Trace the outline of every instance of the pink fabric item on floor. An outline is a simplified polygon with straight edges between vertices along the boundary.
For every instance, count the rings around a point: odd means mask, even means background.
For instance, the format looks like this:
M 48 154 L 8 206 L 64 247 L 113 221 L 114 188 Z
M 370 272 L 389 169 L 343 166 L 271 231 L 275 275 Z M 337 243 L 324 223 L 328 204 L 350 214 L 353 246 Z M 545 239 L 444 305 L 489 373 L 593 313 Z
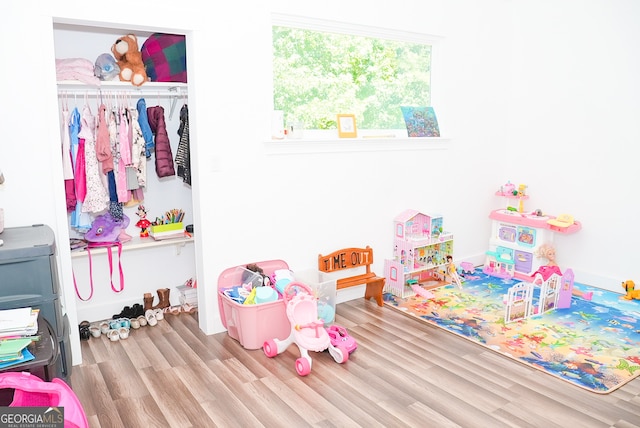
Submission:
M 50 382 L 44 381 L 38 377 L 27 372 L 6 372 L 0 374 L 0 389 L 10 388 L 15 390 L 13 400 L 8 407 L 62 407 L 64 410 L 64 424 L 65 428 L 88 428 L 89 424 L 82 406 L 78 398 L 72 389 L 61 379 L 55 378 Z

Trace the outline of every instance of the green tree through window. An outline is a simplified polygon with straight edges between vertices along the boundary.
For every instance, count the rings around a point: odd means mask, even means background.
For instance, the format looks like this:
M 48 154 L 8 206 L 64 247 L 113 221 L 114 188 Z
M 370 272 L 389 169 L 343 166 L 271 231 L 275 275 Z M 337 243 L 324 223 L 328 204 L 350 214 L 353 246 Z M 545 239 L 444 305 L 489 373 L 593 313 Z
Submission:
M 273 26 L 273 68 L 274 110 L 284 110 L 286 121 L 301 121 L 307 129 L 335 129 L 337 113 L 355 113 L 358 129 L 404 129 L 405 125 L 400 106 L 430 106 L 431 76 L 431 45 L 429 44 L 355 35 L 280 26 Z

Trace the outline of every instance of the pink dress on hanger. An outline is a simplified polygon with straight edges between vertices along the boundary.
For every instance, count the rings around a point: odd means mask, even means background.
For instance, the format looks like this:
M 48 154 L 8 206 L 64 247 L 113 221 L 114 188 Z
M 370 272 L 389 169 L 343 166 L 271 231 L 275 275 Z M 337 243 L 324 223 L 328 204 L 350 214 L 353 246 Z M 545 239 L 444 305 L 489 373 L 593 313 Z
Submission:
M 86 163 L 85 156 L 85 138 L 79 138 L 78 143 L 77 152 L 75 158 L 76 159 L 75 166 L 75 191 L 76 197 L 79 202 L 83 203 L 86 197 L 87 188 L 86 185 L 86 172 L 85 167 Z
M 85 106 L 82 117 L 82 128 L 80 134 L 84 139 L 85 143 L 85 161 L 86 183 L 86 194 L 85 199 L 82 205 L 82 212 L 98 213 L 107 209 L 109 205 L 109 195 L 103 183 L 100 165 L 96 152 L 95 127 L 96 119 L 92 114 L 89 107 Z M 104 109 L 100 112 L 104 115 Z

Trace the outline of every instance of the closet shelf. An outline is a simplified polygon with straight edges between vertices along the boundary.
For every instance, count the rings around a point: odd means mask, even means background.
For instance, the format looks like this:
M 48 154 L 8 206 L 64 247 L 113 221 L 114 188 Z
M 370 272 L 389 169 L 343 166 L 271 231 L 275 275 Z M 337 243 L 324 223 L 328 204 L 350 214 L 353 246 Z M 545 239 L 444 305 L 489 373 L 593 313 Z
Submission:
M 138 88 L 129 82 L 115 81 L 106 81 L 97 86 L 86 84 L 80 81 L 70 80 L 57 82 L 58 91 L 78 92 L 109 91 L 130 91 L 134 93 L 143 93 L 156 94 L 159 92 L 168 92 L 171 94 L 186 94 L 188 86 L 186 83 L 178 82 L 147 82 Z
M 131 241 L 126 242 L 122 244 L 122 248 L 123 252 L 126 251 L 142 249 L 146 249 L 154 247 L 175 246 L 178 250 L 183 247 L 188 243 L 193 243 L 194 241 L 193 237 L 185 237 L 183 238 L 177 238 L 161 240 L 155 240 L 151 237 L 147 238 L 133 237 Z M 73 251 L 71 253 L 71 258 L 81 258 L 89 256 L 85 249 Z M 105 254 L 108 250 L 105 248 L 96 248 L 91 250 L 91 255 L 100 254 Z M 113 247 L 112 251 L 117 251 L 116 247 Z

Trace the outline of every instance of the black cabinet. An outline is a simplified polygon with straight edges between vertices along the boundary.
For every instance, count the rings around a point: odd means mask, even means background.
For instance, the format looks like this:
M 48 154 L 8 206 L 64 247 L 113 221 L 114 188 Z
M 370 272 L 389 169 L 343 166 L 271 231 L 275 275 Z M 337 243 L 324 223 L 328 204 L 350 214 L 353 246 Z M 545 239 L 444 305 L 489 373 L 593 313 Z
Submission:
M 24 307 L 40 308 L 39 321 L 39 330 L 47 323 L 54 343 L 55 354 L 47 372 L 49 377 L 58 377 L 70 384 L 71 354 L 69 338 L 69 322 L 62 312 L 59 280 L 55 255 L 56 251 L 55 237 L 51 228 L 45 225 L 35 225 L 25 227 L 5 228 L 0 237 L 5 242 L 0 248 L 0 310 Z

